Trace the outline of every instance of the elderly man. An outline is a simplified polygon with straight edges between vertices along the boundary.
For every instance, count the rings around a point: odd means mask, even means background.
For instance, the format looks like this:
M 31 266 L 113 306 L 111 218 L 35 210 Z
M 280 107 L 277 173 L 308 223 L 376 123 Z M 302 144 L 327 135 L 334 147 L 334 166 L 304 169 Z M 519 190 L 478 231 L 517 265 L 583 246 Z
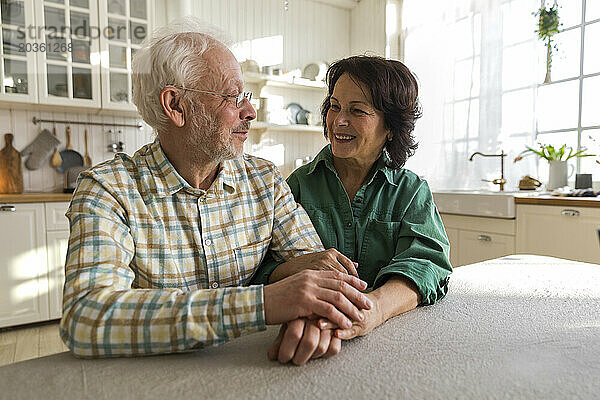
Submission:
M 137 52 L 133 64 L 134 101 L 143 119 L 156 130 L 157 140 L 137 151 L 133 157 L 122 154 L 81 174 L 67 215 L 71 230 L 66 265 L 66 280 L 60 329 L 63 340 L 75 355 L 85 357 L 130 356 L 184 351 L 222 343 L 232 338 L 265 329 L 265 324 L 278 324 L 304 317 L 315 319 L 319 315 L 345 327 L 363 318 L 360 310 L 371 308 L 371 302 L 359 292 L 367 286 L 357 278 L 352 262 L 333 250 L 324 251 L 307 215 L 295 202 L 286 183 L 272 163 L 242 154 L 243 145 L 255 112 L 249 102 L 250 94 L 243 92 L 243 81 L 239 65 L 229 49 L 217 39 L 219 33 L 189 18 L 159 30 Z M 274 260 L 295 271 L 310 268 L 273 284 L 246 286 L 268 250 Z

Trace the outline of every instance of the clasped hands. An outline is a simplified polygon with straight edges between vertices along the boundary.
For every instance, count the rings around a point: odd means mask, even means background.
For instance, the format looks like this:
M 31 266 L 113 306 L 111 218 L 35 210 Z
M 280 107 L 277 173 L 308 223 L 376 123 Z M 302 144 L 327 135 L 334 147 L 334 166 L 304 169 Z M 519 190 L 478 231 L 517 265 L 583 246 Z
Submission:
M 368 307 L 364 307 L 356 313 L 349 312 L 348 316 L 353 320 L 343 319 L 331 320 L 314 314 L 296 319 L 282 324 L 280 331 L 273 345 L 268 352 L 268 358 L 273 361 L 277 360 L 282 363 L 292 362 L 296 365 L 304 365 L 308 360 L 323 357 L 330 357 L 339 353 L 341 349 L 341 340 L 347 340 L 359 336 L 366 335 L 383 322 L 381 314 L 377 303 L 371 295 L 364 295 L 369 301 Z M 348 277 L 358 278 L 356 264 L 333 248 L 324 251 L 300 256 L 281 264 L 272 274 L 270 281 L 274 282 L 306 270 L 315 270 L 336 271 Z M 360 290 L 366 289 L 366 284 L 361 281 Z M 343 297 L 338 292 L 337 296 Z

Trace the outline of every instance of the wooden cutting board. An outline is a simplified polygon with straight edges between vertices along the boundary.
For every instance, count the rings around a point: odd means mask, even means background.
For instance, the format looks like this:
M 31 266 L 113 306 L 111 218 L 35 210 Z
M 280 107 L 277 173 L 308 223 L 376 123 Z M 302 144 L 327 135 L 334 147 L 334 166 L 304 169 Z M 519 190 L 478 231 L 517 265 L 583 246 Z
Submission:
M 0 152 L 0 193 L 23 193 L 23 177 L 21 157 L 19 152 L 12 146 L 13 135 L 8 133 L 4 135 L 6 145 Z

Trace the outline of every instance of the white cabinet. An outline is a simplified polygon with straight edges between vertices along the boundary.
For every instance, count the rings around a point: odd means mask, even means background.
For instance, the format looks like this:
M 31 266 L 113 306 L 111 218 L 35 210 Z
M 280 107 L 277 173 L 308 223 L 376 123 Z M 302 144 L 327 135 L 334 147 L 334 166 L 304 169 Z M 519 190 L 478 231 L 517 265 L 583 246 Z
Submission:
M 46 28 L 35 31 L 41 36 L 37 38 L 39 49 L 37 62 L 39 93 L 39 102 L 45 104 L 92 107 L 90 108 L 100 108 L 101 104 L 100 94 L 99 45 L 99 37 L 102 33 L 98 29 L 98 7 L 97 0 L 46 0 L 37 2 L 35 10 L 37 25 Z
M 33 0 L 3 0 L 0 5 L 0 17 L 1 27 L 0 34 L 2 38 L 0 50 L 0 78 L 3 82 L 0 86 L 0 100 L 9 102 L 36 103 L 37 99 L 36 54 L 30 46 L 34 45 L 27 35 L 27 27 L 35 27 Z
M 449 240 L 450 246 L 450 262 L 453 267 L 459 266 L 458 250 L 459 240 L 459 229 L 455 228 L 450 228 L 446 226 L 446 233 Z
M 451 262 L 454 267 L 460 266 L 508 255 L 515 253 L 515 219 L 505 219 L 467 216 L 445 214 L 441 214 L 451 246 L 450 254 Z
M 65 278 L 64 269 L 68 245 L 69 231 L 58 231 L 50 232 L 47 232 L 48 272 L 49 298 L 49 319 L 57 319 L 61 318 L 62 312 L 62 297 Z
M 33 103 L 125 111 L 136 111 L 132 103 L 131 58 L 152 28 L 154 2 L 150 0 L 35 0 L 2 0 L 0 10 L 2 45 L 0 49 L 0 77 L 3 83 L 0 92 L 0 101 Z
M 458 256 L 459 260 L 459 265 L 465 265 L 508 255 L 515 253 L 515 236 L 499 234 L 494 232 L 478 230 L 479 231 L 461 230 L 459 233 Z
M 49 319 L 56 319 L 61 318 L 62 312 L 62 298 L 65 276 L 64 270 L 68 245 L 69 233 L 70 235 L 68 220 L 64 215 L 70 203 L 45 203 L 47 252 L 48 264 L 49 309 Z
M 135 111 L 136 109 L 132 102 L 131 61 L 136 50 L 140 48 L 141 43 L 151 31 L 152 9 L 150 0 L 99 0 L 100 20 L 100 25 L 106 28 L 107 34 L 103 35 L 100 42 L 102 54 L 101 62 L 102 70 L 102 105 L 104 109 L 121 110 L 126 109 Z
M 34 203 L 0 204 L 0 327 L 37 322 L 60 318 L 62 313 L 62 295 L 64 283 L 64 267 L 69 235 L 68 219 L 64 216 L 69 203 Z
M 535 205 L 517 204 L 517 252 L 531 254 L 552 256 L 580 261 L 600 264 L 600 247 L 597 230 L 600 226 L 600 208 L 584 207 Z
M 22 324 L 47 320 L 49 316 L 48 276 L 44 210 L 44 205 L 39 203 L 24 203 L 20 204 L 0 204 L 0 327 Z

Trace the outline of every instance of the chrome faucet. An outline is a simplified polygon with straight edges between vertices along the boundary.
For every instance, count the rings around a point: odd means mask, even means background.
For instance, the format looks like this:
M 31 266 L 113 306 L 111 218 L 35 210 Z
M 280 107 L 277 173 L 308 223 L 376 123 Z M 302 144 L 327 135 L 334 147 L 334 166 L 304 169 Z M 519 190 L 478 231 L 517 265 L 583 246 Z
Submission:
M 501 163 L 501 178 L 499 179 L 495 179 L 491 181 L 487 180 L 481 180 L 487 182 L 491 182 L 494 184 L 498 184 L 500 187 L 500 191 L 504 191 L 504 186 L 507 182 L 504 178 L 504 157 L 508 156 L 505 154 L 503 150 L 501 150 L 501 154 L 485 154 L 480 152 L 476 152 L 471 155 L 469 159 L 469 161 L 473 161 L 474 156 L 476 155 L 480 155 L 484 157 L 500 157 Z

